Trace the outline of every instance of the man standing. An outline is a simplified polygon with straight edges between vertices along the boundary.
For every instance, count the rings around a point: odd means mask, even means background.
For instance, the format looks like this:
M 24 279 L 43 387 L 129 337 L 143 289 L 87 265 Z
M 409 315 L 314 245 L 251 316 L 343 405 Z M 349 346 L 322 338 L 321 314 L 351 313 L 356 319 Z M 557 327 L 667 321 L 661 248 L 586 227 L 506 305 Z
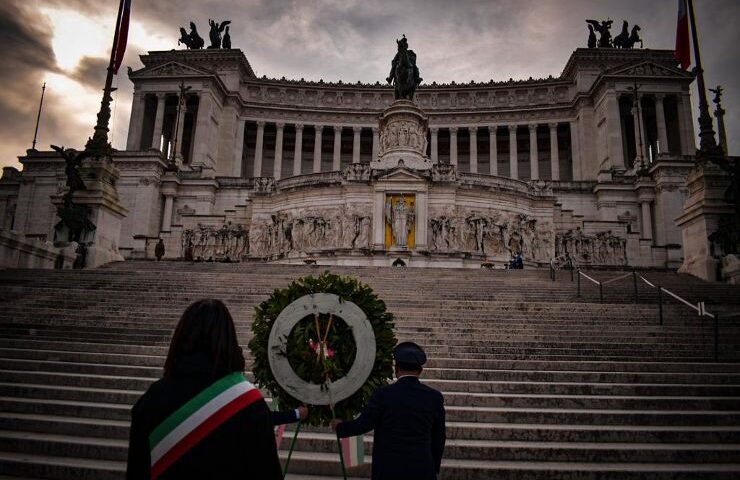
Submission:
M 333 420 L 331 425 L 340 438 L 354 436 L 374 430 L 374 438 L 372 460 L 372 480 L 435 480 L 439 472 L 445 441 L 445 414 L 442 393 L 420 383 L 419 378 L 426 360 L 425 352 L 414 342 L 402 342 L 394 348 L 396 382 L 380 389 L 375 392 L 359 417 L 351 421 Z

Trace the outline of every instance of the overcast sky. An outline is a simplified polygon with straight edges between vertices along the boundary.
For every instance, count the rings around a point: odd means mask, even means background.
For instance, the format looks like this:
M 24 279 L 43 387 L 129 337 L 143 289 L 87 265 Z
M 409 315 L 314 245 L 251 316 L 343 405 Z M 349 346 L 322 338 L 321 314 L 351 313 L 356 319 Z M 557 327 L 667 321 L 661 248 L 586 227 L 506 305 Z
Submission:
M 484 81 L 558 76 L 574 48 L 585 46 L 587 37 L 586 18 L 615 20 L 613 35 L 619 33 L 622 19 L 641 25 L 645 48 L 674 48 L 678 0 L 404 0 L 386 1 L 364 0 L 134 0 L 129 46 L 120 75 L 113 81 L 117 88 L 112 129 L 113 147 L 124 149 L 133 90 L 124 67 L 141 68 L 138 56 L 146 51 L 178 48 L 179 27 L 195 21 L 202 36 L 207 39 L 208 19 L 231 20 L 232 47 L 242 49 L 258 76 L 372 82 L 386 77 L 395 49 L 395 39 L 405 33 L 418 56 L 418 64 L 425 82 Z M 48 82 L 37 148 L 46 150 L 51 143 L 81 148 L 92 133 L 110 51 L 118 0 L 0 0 L 0 42 L 4 55 L 0 67 L 0 164 L 18 166 L 17 160 L 31 145 L 42 82 Z M 724 106 L 731 154 L 740 154 L 740 140 L 736 134 L 740 104 L 740 29 L 740 0 L 695 0 L 707 84 L 725 86 Z

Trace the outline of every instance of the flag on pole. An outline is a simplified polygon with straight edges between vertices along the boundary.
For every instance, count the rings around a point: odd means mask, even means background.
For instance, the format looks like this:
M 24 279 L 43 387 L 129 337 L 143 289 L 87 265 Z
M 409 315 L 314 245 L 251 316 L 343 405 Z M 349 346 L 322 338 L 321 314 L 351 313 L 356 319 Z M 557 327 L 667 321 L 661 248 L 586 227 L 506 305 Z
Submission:
M 364 445 L 363 434 L 355 437 L 342 438 L 340 439 L 344 464 L 346 468 L 354 467 L 365 463 L 364 458 Z
M 129 24 L 132 0 L 121 0 L 120 12 L 120 18 L 117 19 L 118 35 L 116 39 L 113 67 L 113 73 L 117 74 L 122 63 L 126 48 L 129 28 Z
M 676 36 L 675 56 L 682 68 L 682 69 L 687 70 L 691 64 L 690 56 L 689 23 L 687 4 L 687 0 L 678 0 L 678 16 Z

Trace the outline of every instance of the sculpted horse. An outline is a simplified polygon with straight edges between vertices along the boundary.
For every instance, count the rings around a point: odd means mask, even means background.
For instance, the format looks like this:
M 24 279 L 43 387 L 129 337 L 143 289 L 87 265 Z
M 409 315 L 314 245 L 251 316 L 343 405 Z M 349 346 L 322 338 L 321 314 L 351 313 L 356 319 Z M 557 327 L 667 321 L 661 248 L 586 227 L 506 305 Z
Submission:
M 628 48 L 627 43 L 629 40 L 628 22 L 623 20 L 623 25 L 621 33 L 613 38 L 613 44 L 614 48 Z
M 630 48 L 628 49 L 634 48 L 635 44 L 639 42 L 642 49 L 643 45 L 643 42 L 638 33 L 641 29 L 640 29 L 639 25 L 634 25 L 631 32 L 629 39 L 627 40 L 625 48 Z
M 185 44 L 188 49 L 199 49 L 203 48 L 205 42 L 203 38 L 198 34 L 197 29 L 194 23 L 190 22 L 191 33 L 190 31 L 189 35 L 184 28 L 180 27 L 181 37 L 178 41 L 178 45 L 181 44 Z

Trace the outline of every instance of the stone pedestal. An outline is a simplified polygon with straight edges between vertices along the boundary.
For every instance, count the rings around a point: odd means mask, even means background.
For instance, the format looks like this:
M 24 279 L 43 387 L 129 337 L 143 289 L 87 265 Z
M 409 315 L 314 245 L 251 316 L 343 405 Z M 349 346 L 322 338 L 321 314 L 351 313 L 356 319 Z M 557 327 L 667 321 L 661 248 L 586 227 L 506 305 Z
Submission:
M 128 212 L 120 202 L 116 188 L 116 183 L 119 177 L 119 172 L 110 158 L 92 160 L 86 160 L 80 169 L 80 173 L 88 189 L 74 192 L 73 204 L 89 208 L 89 220 L 95 225 L 95 229 L 84 233 L 84 237 L 80 240 L 87 248 L 85 268 L 94 268 L 115 261 L 123 261 L 124 259 L 118 249 L 121 230 L 121 222 Z M 59 195 L 51 198 L 57 209 L 63 202 L 63 197 Z M 63 234 L 59 240 L 67 240 Z
M 728 183 L 728 177 L 720 168 L 713 164 L 707 162 L 698 164 L 688 177 L 687 182 L 689 190 L 689 197 L 684 205 L 683 214 L 675 220 L 682 230 L 684 257 L 684 262 L 678 272 L 691 274 L 705 280 L 718 280 L 720 260 L 712 251 L 708 237 L 717 230 L 720 218 L 733 212 L 733 207 L 724 201 L 724 192 Z
M 371 160 L 371 169 L 388 169 L 400 166 L 418 170 L 430 170 L 433 163 L 426 155 L 427 142 L 428 119 L 424 114 L 422 110 L 411 101 L 407 100 L 397 100 L 384 111 L 380 118 L 380 133 L 378 157 Z

